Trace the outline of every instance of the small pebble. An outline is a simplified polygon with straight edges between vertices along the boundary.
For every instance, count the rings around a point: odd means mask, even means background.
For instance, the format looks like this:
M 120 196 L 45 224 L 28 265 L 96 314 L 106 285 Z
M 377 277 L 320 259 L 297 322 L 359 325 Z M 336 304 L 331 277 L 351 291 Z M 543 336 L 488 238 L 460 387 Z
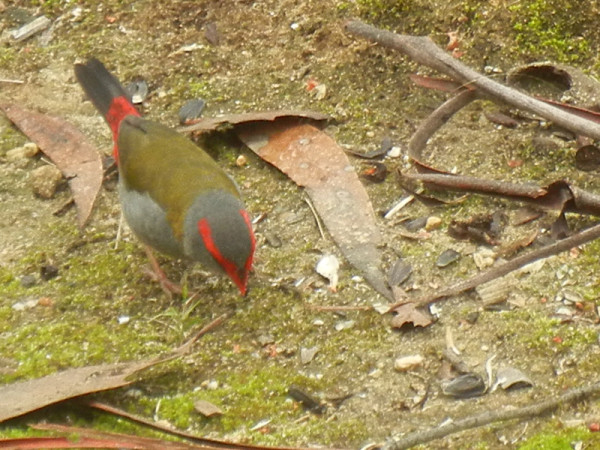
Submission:
M 574 316 L 575 312 L 573 309 L 566 306 L 565 306 L 557 309 L 556 314 L 557 315 L 559 316 L 570 317 Z
M 267 244 L 274 248 L 278 248 L 282 246 L 282 241 L 278 235 L 269 230 L 268 230 L 263 233 Z
M 61 171 L 53 165 L 45 165 L 34 169 L 31 173 L 31 183 L 34 194 L 46 199 L 49 199 L 53 197 L 59 184 L 62 182 L 63 178 Z
M 398 158 L 400 155 L 401 157 L 401 148 L 398 146 L 392 146 L 390 150 L 387 153 L 388 156 L 392 158 Z
M 316 100 L 322 100 L 326 98 L 327 94 L 327 86 L 324 84 L 319 84 L 312 91 L 314 96 Z
M 275 343 L 275 340 L 273 336 L 269 334 L 260 334 L 257 339 L 258 343 L 262 346 L 264 346 Z
M 22 287 L 27 288 L 34 286 L 37 282 L 36 276 L 32 275 L 23 275 L 25 276 L 21 277 L 20 282 Z
M 465 317 L 465 319 L 468 323 L 472 324 L 476 323 L 479 317 L 479 311 L 470 311 L 472 312 L 467 313 Z
M 45 264 L 47 265 L 43 265 L 40 269 L 40 277 L 45 281 L 47 281 L 58 276 L 59 272 L 59 268 L 56 266 L 52 264 Z
M 578 293 L 570 289 L 567 288 L 562 291 L 563 303 L 566 305 L 571 305 L 576 303 L 580 303 L 584 301 L 583 297 Z
M 352 328 L 355 324 L 355 321 L 353 320 L 348 320 L 346 321 L 338 322 L 335 326 L 336 331 L 340 331 Z
M 50 307 L 54 305 L 54 304 L 53 300 L 49 297 L 41 297 L 40 299 L 39 297 L 38 304 L 39 306 Z
M 209 390 L 214 390 L 218 389 L 219 385 L 218 381 L 216 380 L 205 380 L 205 381 L 201 383 L 201 386 L 206 389 Z
M 125 315 L 124 315 L 117 317 L 118 323 L 120 325 L 124 325 L 130 322 L 130 317 Z
M 314 347 L 310 348 L 301 348 L 300 352 L 300 356 L 301 362 L 304 365 L 309 364 L 314 358 L 318 351 L 318 347 Z
M 19 301 L 15 303 L 12 305 L 12 309 L 16 311 L 24 311 L 24 310 L 33 308 L 38 305 L 38 299 L 26 299 L 28 300 Z
M 431 231 L 439 228 L 442 224 L 442 219 L 436 216 L 431 216 L 427 218 L 427 220 L 425 226 L 426 231 Z
M 316 272 L 329 280 L 329 287 L 332 292 L 336 292 L 337 288 L 338 278 L 339 265 L 339 261 L 335 255 L 329 254 L 323 256 L 318 262 L 315 268 Z
M 138 81 L 134 81 L 130 83 L 125 86 L 125 90 L 130 94 L 132 103 L 135 104 L 141 104 L 147 97 L 149 92 L 148 85 L 143 79 Z
M 424 356 L 416 354 L 418 355 L 410 355 L 401 357 L 396 359 L 394 363 L 394 368 L 396 371 L 403 372 L 411 370 L 416 368 L 422 365 L 424 360 Z
M 21 147 L 14 148 L 7 151 L 6 156 L 7 160 L 13 162 L 11 161 L 16 161 L 28 158 L 31 158 L 37 154 L 40 148 L 34 143 L 30 142 L 25 144 Z

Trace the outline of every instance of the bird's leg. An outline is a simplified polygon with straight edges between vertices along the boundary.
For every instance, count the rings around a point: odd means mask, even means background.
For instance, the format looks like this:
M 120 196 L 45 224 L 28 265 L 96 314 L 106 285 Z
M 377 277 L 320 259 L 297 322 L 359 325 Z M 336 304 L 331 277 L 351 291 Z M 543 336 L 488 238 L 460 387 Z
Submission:
M 149 272 L 153 279 L 154 279 L 160 283 L 161 288 L 166 294 L 170 296 L 174 294 L 177 295 L 182 295 L 182 288 L 178 284 L 173 282 L 169 280 L 167 276 L 161 268 L 152 251 L 149 246 L 143 245 L 145 251 L 147 255 L 151 265 L 152 270 Z

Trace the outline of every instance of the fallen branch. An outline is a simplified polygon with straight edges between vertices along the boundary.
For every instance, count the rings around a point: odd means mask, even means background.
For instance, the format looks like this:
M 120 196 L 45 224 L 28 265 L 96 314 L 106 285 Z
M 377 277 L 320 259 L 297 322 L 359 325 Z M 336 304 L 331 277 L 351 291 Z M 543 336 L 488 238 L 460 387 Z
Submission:
M 519 408 L 500 411 L 489 411 L 459 420 L 436 428 L 418 432 L 411 433 L 391 442 L 386 443 L 381 450 L 400 450 L 427 443 L 464 430 L 480 427 L 495 422 L 517 419 L 524 419 L 542 415 L 565 404 L 572 403 L 576 403 L 585 399 L 588 400 L 593 396 L 598 396 L 600 393 L 600 382 L 588 386 L 575 388 L 558 397 L 549 399 L 530 405 Z
M 448 173 L 432 167 L 423 162 L 422 153 L 428 141 L 435 133 L 440 128 L 456 113 L 476 99 L 477 95 L 475 91 L 471 90 L 465 90 L 446 101 L 432 112 L 419 126 L 411 138 L 408 145 L 408 154 L 418 165 L 420 169 L 431 172 L 440 173 Z
M 549 257 L 594 240 L 600 237 L 600 224 L 597 224 L 574 235 L 547 246 L 520 256 L 508 261 L 505 263 L 478 274 L 466 280 L 449 287 L 423 297 L 412 300 L 403 300 L 391 305 L 389 310 L 392 311 L 402 305 L 408 303 L 414 304 L 419 307 L 425 306 L 451 296 L 457 295 L 474 288 L 482 284 L 501 277 L 509 273 L 537 260 Z
M 361 306 L 357 305 L 351 306 L 337 306 L 315 305 L 308 305 L 308 308 L 314 310 L 324 312 L 335 312 L 358 311 L 368 311 L 374 309 L 370 306 Z
M 559 211 L 600 216 L 600 196 L 572 186 L 568 181 L 560 180 L 543 187 L 532 183 L 513 183 L 496 180 L 485 179 L 469 176 L 439 173 L 412 174 L 402 173 L 398 176 L 411 180 L 418 180 L 438 190 L 449 190 L 464 193 L 466 192 L 501 197 L 506 199 L 528 203 L 544 209 L 550 209 Z
M 545 188 L 534 186 L 514 185 L 494 181 L 482 180 L 472 177 L 458 177 L 424 163 L 421 156 L 429 138 L 458 111 L 479 97 L 484 96 L 536 114 L 578 134 L 600 139 L 600 124 L 541 101 L 483 76 L 465 65 L 437 46 L 427 37 L 400 35 L 357 21 L 349 21 L 345 27 L 348 32 L 366 38 L 383 46 L 397 50 L 407 55 L 417 62 L 432 68 L 450 77 L 460 85 L 458 94 L 443 103 L 421 124 L 409 142 L 409 154 L 420 172 L 430 172 L 424 175 L 401 175 L 407 178 L 411 178 L 446 188 L 498 195 L 531 202 L 543 207 L 589 214 L 598 214 L 600 210 L 600 197 L 576 188 L 563 181 L 553 183 Z M 389 310 L 393 311 L 400 306 L 409 303 L 418 306 L 424 306 L 447 297 L 462 293 L 484 283 L 503 276 L 529 263 L 567 250 L 600 237 L 600 225 L 596 225 L 571 237 L 514 259 L 447 288 L 412 301 L 402 300 L 392 305 Z
M 447 75 L 464 85 L 475 88 L 488 97 L 538 115 L 558 125 L 575 133 L 584 135 L 600 140 L 600 124 L 595 123 L 564 111 L 499 83 L 483 75 L 468 67 L 437 46 L 430 38 L 397 34 L 389 31 L 379 29 L 359 21 L 350 21 L 345 26 L 346 30 L 354 35 L 363 37 L 386 47 L 394 49 L 406 54 L 415 61 Z

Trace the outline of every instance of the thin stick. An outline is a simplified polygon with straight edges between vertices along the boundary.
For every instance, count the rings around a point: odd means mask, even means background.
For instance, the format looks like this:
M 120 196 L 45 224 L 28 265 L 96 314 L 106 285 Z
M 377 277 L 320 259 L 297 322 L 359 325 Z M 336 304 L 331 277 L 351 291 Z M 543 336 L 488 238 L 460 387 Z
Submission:
M 201 337 L 214 329 L 219 326 L 228 318 L 228 314 L 223 314 L 214 320 L 203 327 L 183 344 L 181 346 L 174 350 L 174 353 L 181 355 L 186 354 L 190 349 L 193 344 Z
M 25 81 L 13 79 L 0 79 L 0 83 L 15 84 L 23 84 L 24 82 Z
M 308 305 L 308 308 L 313 310 L 320 311 L 330 311 L 334 312 L 339 311 L 368 311 L 374 309 L 370 306 L 334 306 L 312 305 Z
M 306 202 L 314 216 L 321 236 L 321 238 L 325 239 L 325 236 L 324 229 L 319 216 L 312 202 L 309 197 L 308 199 L 305 195 L 304 200 Z
M 526 111 L 534 113 L 578 134 L 582 134 L 600 140 L 600 124 L 582 118 L 574 114 L 568 113 L 499 83 L 486 77 L 465 65 L 437 46 L 430 38 L 396 34 L 390 31 L 382 30 L 359 21 L 350 21 L 345 26 L 346 30 L 354 35 L 363 37 L 386 47 L 397 50 L 405 54 L 415 61 L 447 75 L 458 82 L 475 87 L 487 96 L 501 101 Z
M 594 240 L 600 237 L 600 223 L 593 226 L 567 238 L 561 240 L 555 243 L 530 252 L 510 260 L 505 263 L 478 274 L 466 280 L 432 294 L 419 298 L 409 302 L 405 299 L 392 305 L 390 311 L 406 303 L 413 303 L 419 306 L 424 306 L 441 300 L 446 297 L 453 296 L 474 288 L 484 283 L 494 280 L 535 261 L 555 255 Z
M 420 123 L 418 128 L 413 134 L 408 145 L 408 152 L 409 156 L 420 164 L 425 165 L 422 161 L 423 160 L 422 153 L 429 139 L 456 113 L 476 99 L 477 95 L 476 91 L 470 90 L 465 90 L 448 99 L 433 111 L 425 120 Z
M 119 221 L 117 232 L 115 239 L 114 247 L 115 251 L 117 249 L 122 236 L 122 232 L 124 223 L 124 216 L 122 212 L 121 212 L 120 216 Z
M 407 205 L 413 201 L 415 197 L 412 195 L 410 195 L 404 198 L 395 205 L 384 215 L 384 219 L 389 219 L 402 209 Z
M 388 443 L 382 447 L 382 450 L 400 450 L 427 443 L 464 430 L 480 427 L 494 422 L 534 417 L 542 415 L 567 403 L 575 403 L 584 400 L 588 400 L 593 396 L 598 396 L 600 393 L 600 382 L 591 385 L 572 389 L 558 397 L 553 397 L 534 404 L 519 408 L 500 411 L 488 411 L 428 430 L 408 434 L 397 440 Z

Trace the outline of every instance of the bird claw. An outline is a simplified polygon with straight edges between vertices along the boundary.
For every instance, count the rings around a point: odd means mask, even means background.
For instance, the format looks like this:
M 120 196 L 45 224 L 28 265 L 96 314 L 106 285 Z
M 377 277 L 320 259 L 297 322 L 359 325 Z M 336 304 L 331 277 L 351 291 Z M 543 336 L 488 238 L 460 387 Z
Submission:
M 167 275 L 165 273 L 161 268 L 153 253 L 150 248 L 144 246 L 147 255 L 151 264 L 151 268 L 146 268 L 145 273 L 153 280 L 159 282 L 161 288 L 170 298 L 173 295 L 181 295 L 183 291 L 180 285 L 168 279 Z
M 160 268 L 160 273 L 158 273 L 152 268 L 146 267 L 144 272 L 151 280 L 159 283 L 162 290 L 170 297 L 174 295 L 181 295 L 183 291 L 180 285 L 168 279 L 165 273 Z

